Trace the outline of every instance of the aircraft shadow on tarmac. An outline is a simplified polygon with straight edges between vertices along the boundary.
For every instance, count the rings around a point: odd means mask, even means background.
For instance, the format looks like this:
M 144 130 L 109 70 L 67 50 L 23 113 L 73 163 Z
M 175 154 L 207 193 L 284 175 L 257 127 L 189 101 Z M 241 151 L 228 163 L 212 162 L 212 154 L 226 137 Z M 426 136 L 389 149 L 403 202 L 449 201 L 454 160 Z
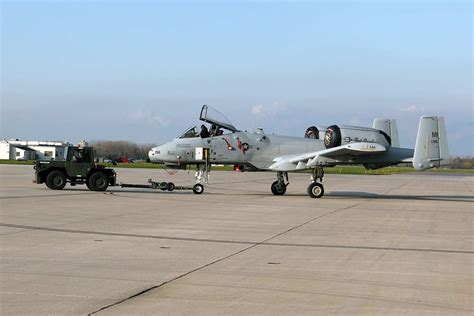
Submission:
M 415 200 L 432 201 L 465 202 L 474 202 L 474 196 L 458 195 L 404 195 L 384 194 L 380 194 L 364 192 L 348 191 L 338 191 L 334 192 L 330 192 L 325 194 L 325 196 L 339 198 L 354 198 L 377 199 L 382 199 L 405 200 Z
M 380 194 L 367 192 L 351 191 L 334 191 L 330 192 L 327 192 L 323 198 L 362 199 L 369 199 L 408 200 L 431 201 L 460 202 L 467 202 L 471 203 L 474 202 L 474 196 L 464 195 L 406 195 L 384 194 Z M 106 191 L 97 193 L 109 194 L 118 193 L 154 194 L 174 195 L 179 194 L 194 195 L 192 191 L 182 191 L 172 192 L 159 190 L 145 189 L 137 189 L 127 190 L 110 188 Z M 217 195 L 237 195 L 241 196 L 245 195 L 250 196 L 259 196 L 263 197 L 268 196 L 272 196 L 269 192 L 268 194 L 262 193 L 250 193 L 244 190 L 240 193 L 235 193 L 235 188 L 232 193 L 224 193 L 212 192 L 206 194 Z M 297 194 L 288 193 L 284 196 L 275 196 L 275 198 L 284 198 L 285 196 L 292 197 L 307 197 L 307 195 L 303 193 Z M 73 191 L 90 192 L 88 189 L 66 189 L 65 187 L 64 191 Z

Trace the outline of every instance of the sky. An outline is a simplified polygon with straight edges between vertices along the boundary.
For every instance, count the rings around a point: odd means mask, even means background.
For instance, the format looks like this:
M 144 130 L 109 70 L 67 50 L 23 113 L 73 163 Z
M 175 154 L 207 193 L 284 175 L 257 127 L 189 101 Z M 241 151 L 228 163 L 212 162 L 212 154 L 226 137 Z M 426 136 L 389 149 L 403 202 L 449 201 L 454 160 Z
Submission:
M 193 124 L 200 125 L 198 119 L 201 106 L 207 103 L 223 113 L 241 130 L 263 129 L 268 133 L 303 136 L 307 126 L 340 124 L 370 126 L 375 117 L 388 117 L 397 119 L 401 145 L 412 148 L 415 142 L 419 116 L 424 115 L 441 115 L 445 117 L 451 155 L 473 156 L 474 119 L 473 112 L 472 1 L 451 0 L 347 1 L 92 1 L 10 1 L 1 0 L 1 138 L 32 140 L 62 140 L 76 143 L 80 140 L 127 140 L 136 142 L 161 144 L 172 139 Z

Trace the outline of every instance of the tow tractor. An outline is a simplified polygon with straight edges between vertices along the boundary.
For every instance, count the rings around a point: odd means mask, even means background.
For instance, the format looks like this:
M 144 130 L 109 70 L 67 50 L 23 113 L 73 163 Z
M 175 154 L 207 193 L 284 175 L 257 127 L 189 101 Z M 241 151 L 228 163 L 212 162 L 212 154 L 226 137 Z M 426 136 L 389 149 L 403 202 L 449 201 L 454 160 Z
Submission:
M 135 188 L 158 189 L 171 192 L 177 190 L 191 190 L 196 194 L 202 194 L 204 191 L 204 187 L 201 183 L 197 183 L 193 186 L 178 186 L 171 182 L 159 182 L 149 179 L 147 184 L 137 184 L 117 183 L 117 176 L 114 169 L 98 165 L 94 161 L 94 152 L 92 147 L 67 147 L 66 159 L 61 161 L 43 160 L 37 160 L 34 165 L 35 173 L 35 178 L 33 182 L 39 184 L 45 183 L 47 187 L 53 190 L 62 190 L 68 182 L 72 186 L 85 184 L 90 191 L 104 191 L 110 186 L 119 186 L 123 188 Z

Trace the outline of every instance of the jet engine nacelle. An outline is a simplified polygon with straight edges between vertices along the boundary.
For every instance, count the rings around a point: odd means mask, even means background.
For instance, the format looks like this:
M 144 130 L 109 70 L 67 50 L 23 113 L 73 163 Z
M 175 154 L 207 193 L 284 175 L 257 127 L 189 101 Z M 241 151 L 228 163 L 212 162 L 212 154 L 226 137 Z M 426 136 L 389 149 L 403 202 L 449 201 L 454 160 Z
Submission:
M 319 129 L 315 126 L 312 126 L 308 127 L 304 135 L 305 138 L 318 139 L 319 139 Z
M 319 128 L 315 126 L 311 126 L 309 127 L 308 127 L 304 135 L 305 138 L 318 139 L 323 139 L 326 127 L 322 127 L 320 126 Z
M 360 142 L 377 143 L 387 147 L 391 145 L 391 140 L 389 136 L 384 132 L 376 129 L 364 127 L 331 125 L 326 129 L 324 137 L 324 143 L 327 148 L 331 148 L 343 145 L 350 143 Z

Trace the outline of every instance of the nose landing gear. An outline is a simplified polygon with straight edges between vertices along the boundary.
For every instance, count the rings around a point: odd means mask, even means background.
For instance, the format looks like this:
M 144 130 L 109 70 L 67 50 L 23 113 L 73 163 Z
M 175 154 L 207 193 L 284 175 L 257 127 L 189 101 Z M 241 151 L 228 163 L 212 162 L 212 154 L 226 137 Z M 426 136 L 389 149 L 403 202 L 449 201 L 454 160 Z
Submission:
M 193 192 L 196 194 L 202 194 L 204 191 L 204 186 L 202 184 L 198 183 L 193 186 Z
M 196 183 L 201 184 L 205 184 L 206 186 L 209 182 L 210 166 L 210 164 L 205 163 L 207 164 L 197 164 L 196 167 L 196 174 L 195 172 Z

